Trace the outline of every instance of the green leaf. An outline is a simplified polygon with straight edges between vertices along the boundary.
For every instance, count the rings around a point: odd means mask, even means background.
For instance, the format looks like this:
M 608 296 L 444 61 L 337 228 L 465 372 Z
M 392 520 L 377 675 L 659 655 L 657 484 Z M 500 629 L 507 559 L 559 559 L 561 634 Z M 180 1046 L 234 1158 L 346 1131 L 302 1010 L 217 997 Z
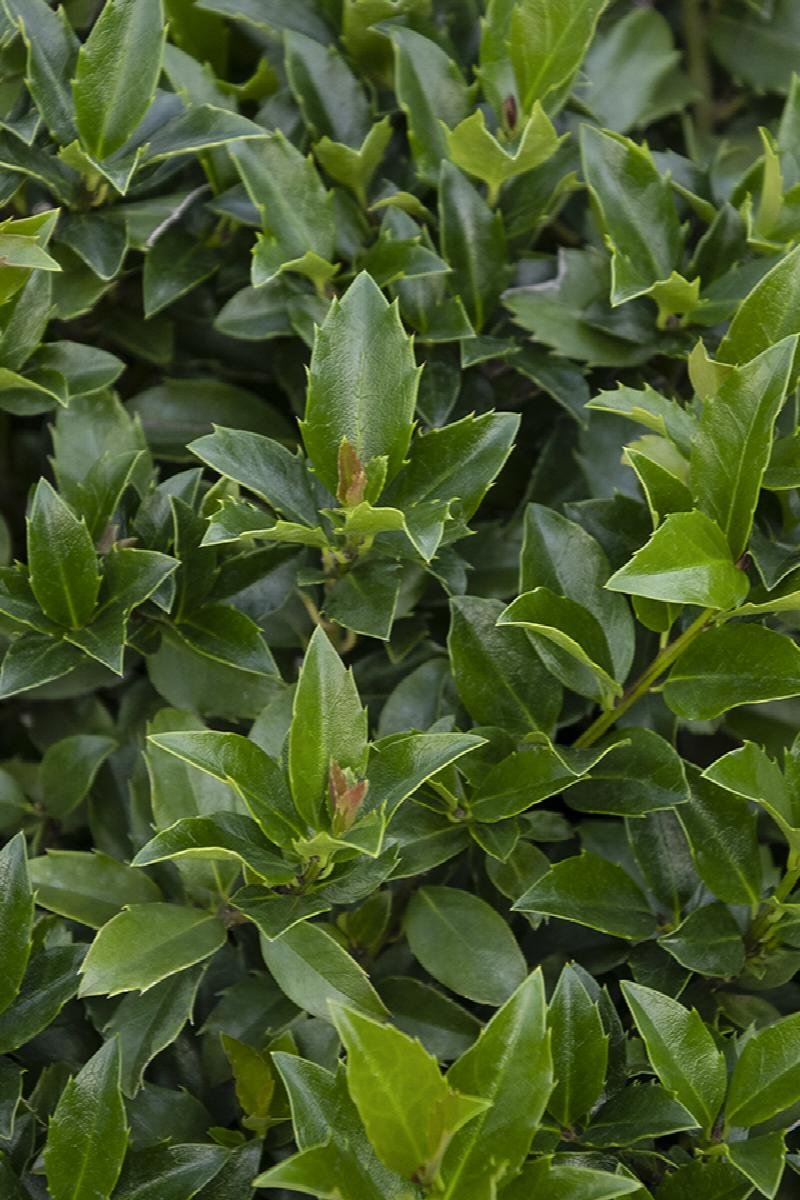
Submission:
M 717 357 L 721 363 L 736 364 L 747 363 L 785 339 L 800 332 L 800 323 L 797 316 L 798 293 L 797 270 L 800 259 L 800 246 L 796 248 L 780 259 L 756 284 L 740 303 L 717 350 Z
M 69 144 L 76 136 L 72 98 L 67 82 L 74 76 L 79 43 L 63 11 L 54 12 L 44 0 L 3 0 L 11 19 L 21 24 L 27 52 L 27 86 L 54 141 L 62 145 Z
M 487 1107 L 487 1101 L 455 1091 L 441 1074 L 436 1059 L 427 1053 L 419 1042 L 398 1030 L 379 1023 L 354 1010 L 333 1005 L 333 1019 L 347 1052 L 347 1079 L 349 1092 L 358 1110 L 369 1138 L 379 1157 L 387 1166 L 410 1179 L 425 1180 L 435 1178 L 443 1155 L 454 1134 Z
M 599 209 L 606 238 L 612 252 L 611 303 L 616 306 L 651 292 L 655 284 L 669 279 L 680 260 L 683 238 L 680 222 L 668 181 L 659 173 L 647 148 L 639 146 L 620 135 L 583 125 L 581 129 L 581 147 L 584 172 L 594 200 Z
M 445 1156 L 443 1164 L 444 1196 L 450 1200 L 482 1196 L 502 1163 L 508 1176 L 517 1170 L 527 1155 L 533 1135 L 541 1119 L 553 1081 L 553 1067 L 549 1035 L 545 1021 L 546 1006 L 541 972 L 538 968 L 524 980 L 485 1026 L 476 1042 L 453 1064 L 446 1077 L 449 1084 L 460 1091 L 484 1099 L 487 1108 L 455 1136 Z
M 797 334 L 777 343 L 733 372 L 714 395 L 705 400 L 692 449 L 691 468 L 692 489 L 699 507 L 715 520 L 726 536 L 734 559 L 738 559 L 747 547 L 760 488 L 769 461 L 776 418 L 785 400 L 797 344 Z
M 602 125 L 619 132 L 646 126 L 659 117 L 683 107 L 692 97 L 693 87 L 677 66 L 682 58 L 675 47 L 673 31 L 667 19 L 654 9 L 638 9 L 630 12 L 600 32 L 590 47 L 581 72 L 581 79 L 576 90 L 580 103 L 586 106 Z
M 756 815 L 746 801 L 734 796 L 713 782 L 713 776 L 706 777 L 695 770 L 689 772 L 691 802 L 679 811 L 678 816 L 685 828 L 692 850 L 698 872 L 705 883 L 719 899 L 735 904 L 756 904 L 761 897 L 762 871 L 756 832 Z
M 5 698 L 34 688 L 60 678 L 72 672 L 83 660 L 81 652 L 74 647 L 48 635 L 29 633 L 15 640 L 5 653 L 0 672 L 0 697 Z
M 547 1200 L 614 1200 L 619 1197 L 641 1191 L 641 1184 L 636 1180 L 586 1166 L 555 1163 L 549 1158 L 543 1157 L 525 1166 L 516 1180 L 503 1190 L 503 1200 L 524 1200 L 533 1195 L 547 1196 Z
M 608 580 L 606 586 L 612 590 L 680 604 L 694 604 L 702 607 L 726 610 L 734 607 L 747 595 L 748 579 L 734 564 L 726 537 L 714 521 L 698 510 L 670 514 L 654 533 L 648 543 Z
M 451 511 L 466 522 L 471 518 L 509 455 L 519 426 L 519 418 L 517 414 L 492 412 L 466 418 L 415 437 L 411 446 L 407 463 L 382 497 L 383 501 L 406 511 L 413 505 L 432 500 L 457 501 Z
M 35 596 L 45 614 L 53 620 L 72 629 L 77 629 L 88 621 L 95 607 L 100 587 L 96 551 L 84 522 L 79 520 L 46 480 L 41 479 L 36 487 L 27 524 L 30 583 Z
M 247 887 L 237 891 L 231 901 L 232 905 L 255 923 L 263 937 L 268 941 L 274 940 L 298 923 L 328 911 L 330 904 L 321 896 L 286 895 L 280 896 L 257 887 Z
M 2 1061 L 0 1065 L 0 1139 L 9 1140 L 13 1137 L 16 1115 L 22 1096 L 22 1085 L 23 1069 L 10 1061 Z M 0 1182 L 4 1181 L 1 1173 L 0 1175 Z
M 86 734 L 76 734 L 55 741 L 47 747 L 41 764 L 41 782 L 44 802 L 50 815 L 59 818 L 64 817 L 74 810 L 89 793 L 101 765 L 116 748 L 114 739 L 100 735 Z
M 633 623 L 627 603 L 620 597 L 608 594 L 607 583 L 611 570 L 606 554 L 593 536 L 574 522 L 540 504 L 529 504 L 525 511 L 522 553 L 520 557 L 520 592 L 526 592 L 538 587 L 546 587 L 589 610 L 603 628 L 611 657 L 614 678 L 621 682 L 628 674 L 632 661 L 634 645 Z
M 634 1084 L 627 1086 L 603 1103 L 593 1116 L 582 1138 L 587 1144 L 599 1148 L 626 1147 L 638 1141 L 666 1136 L 674 1132 L 697 1129 L 697 1122 L 689 1111 L 658 1084 Z
M 682 760 L 669 743 L 654 731 L 634 728 L 626 729 L 614 737 L 611 744 L 605 744 L 605 754 L 588 767 L 586 776 L 576 782 L 567 799 L 570 806 L 580 811 L 640 818 L 650 812 L 682 806 L 690 799 Z
M 138 989 L 144 991 L 170 976 L 207 958 L 224 944 L 225 928 L 217 918 L 202 911 L 165 903 L 136 904 L 125 909 L 99 931 L 82 965 L 80 995 L 113 995 Z
M 791 697 L 800 694 L 800 650 L 790 638 L 761 626 L 752 624 L 734 624 L 708 629 L 679 657 L 664 686 L 664 699 L 673 712 L 686 719 L 701 720 L 712 718 L 739 705 L 761 703 L 771 700 Z
M 474 187 L 455 166 L 445 160 L 442 164 L 439 185 L 439 213 L 441 248 L 444 258 L 452 270 L 449 280 L 460 298 L 476 332 L 480 332 L 492 312 L 507 281 L 505 262 L 507 257 L 505 233 L 502 216 L 492 211 Z
M 495 910 L 476 896 L 456 888 L 426 886 L 415 893 L 406 912 L 405 927 L 411 953 L 432 977 L 458 994 L 481 1003 L 497 1006 L 505 1002 L 526 975 L 525 960 L 510 929 Z
M 641 890 L 621 867 L 592 853 L 585 852 L 578 856 L 559 861 L 516 901 L 513 908 L 520 911 L 540 913 L 585 925 L 617 937 L 640 941 L 656 933 L 657 923 Z
M 445 733 L 426 733 L 392 734 L 371 744 L 367 768 L 369 786 L 362 808 L 366 813 L 383 806 L 389 817 L 393 815 L 400 805 L 429 779 L 450 764 L 484 744 L 484 739 L 475 734 Z
M 556 1083 L 548 1102 L 548 1111 L 563 1126 L 569 1128 L 591 1111 L 604 1088 L 608 1058 L 608 1038 L 596 1003 L 592 1000 L 575 968 L 567 963 L 562 970 L 548 1008 L 548 1026 L 551 1032 L 553 1052 L 553 1070 Z
M 90 155 L 99 160 L 108 158 L 128 140 L 149 108 L 154 95 L 159 74 L 166 32 L 161 0 L 106 0 L 106 4 L 79 54 L 73 90 L 77 126 L 84 146 Z
M 37 905 L 98 930 L 127 906 L 159 901 L 162 897 L 159 887 L 146 875 L 97 850 L 90 852 L 50 849 L 45 856 L 32 859 L 29 866 L 31 880 L 36 892 Z
M 188 448 L 199 458 L 221 474 L 249 489 L 289 520 L 315 526 L 319 519 L 309 477 L 302 459 L 292 454 L 276 440 L 242 430 L 215 426 L 213 433 L 192 442 Z
M 742 746 L 722 756 L 708 766 L 702 773 L 703 778 L 735 795 L 760 805 L 772 818 L 780 828 L 792 848 L 800 849 L 800 812 L 797 805 L 800 798 L 794 788 L 790 788 L 779 767 L 761 747 L 751 742 L 745 742 Z M 755 837 L 755 830 L 751 830 L 751 837 Z
M 593 36 L 598 20 L 608 0 L 524 0 L 511 10 L 507 50 L 512 62 L 523 111 L 529 112 L 536 100 L 542 101 L 548 111 L 554 112 L 563 104 Z
M 78 970 L 86 951 L 84 945 L 69 945 L 40 950 L 32 955 L 16 999 L 0 1016 L 0 1053 L 8 1053 L 23 1045 L 49 1026 L 66 1002 L 74 996 L 78 988 L 79 979 Z
M 345 628 L 372 638 L 388 640 L 391 635 L 402 585 L 402 576 L 398 565 L 381 560 L 358 563 L 333 585 L 326 597 L 324 612 L 327 616 Z
M 367 98 L 356 77 L 333 45 L 324 46 L 320 41 L 299 32 L 288 30 L 284 36 L 286 74 L 292 91 L 296 98 L 310 133 L 315 140 L 325 136 L 334 141 L 353 147 L 361 146 L 370 126 L 370 113 Z
M 471 817 L 482 822 L 503 821 L 529 809 L 549 797 L 572 787 L 609 751 L 610 747 L 599 750 L 575 751 L 543 741 L 539 744 L 527 744 L 489 768 L 479 781 L 469 806 Z
M 54 1200 L 108 1200 L 120 1175 L 128 1139 L 126 1115 L 120 1088 L 120 1051 L 118 1042 L 114 1039 L 106 1042 L 86 1063 L 78 1074 L 67 1083 L 49 1123 L 44 1159 L 49 1190 Z
M 761 1193 L 768 1197 L 775 1197 L 778 1192 L 786 1163 L 786 1148 L 783 1134 L 778 1131 L 742 1141 L 730 1142 L 726 1148 L 731 1162 L 746 1179 L 754 1184 Z
M 122 999 L 103 1029 L 104 1038 L 118 1043 L 120 1059 L 120 1085 L 124 1094 L 129 1097 L 135 1096 L 142 1084 L 143 1073 L 150 1061 L 162 1050 L 173 1043 L 187 1022 L 192 1019 L 192 1012 L 204 969 L 200 966 L 182 971 L 177 977 L 164 980 L 144 993 L 131 992 Z
M 278 939 L 261 941 L 262 956 L 275 981 L 288 998 L 312 1015 L 330 1021 L 329 1002 L 346 1005 L 370 1016 L 382 1018 L 387 1011 L 365 973 L 355 960 L 321 925 L 302 922 L 287 929 Z
M 32 945 L 34 904 L 28 868 L 24 834 L 20 832 L 7 843 L 0 853 L 0 1012 L 7 1010 L 17 995 L 24 977 Z
M 710 904 L 694 910 L 674 932 L 660 938 L 659 943 L 683 966 L 702 975 L 725 978 L 736 977 L 745 967 L 745 945 L 740 929 L 728 907 L 722 904 Z
M 113 1200 L 147 1200 L 153 1193 L 154 1187 L 158 1189 L 159 1200 L 190 1200 L 207 1184 L 217 1176 L 229 1158 L 229 1151 L 221 1146 L 207 1143 L 160 1145 L 133 1151 L 128 1155 Z
M 148 740 L 154 747 L 229 786 L 242 801 L 269 840 L 279 845 L 289 844 L 300 831 L 282 768 L 254 742 L 238 734 L 194 729 L 184 726 L 186 733 L 153 733 Z M 223 810 L 244 811 L 239 803 L 224 803 L 230 792 L 214 786 L 203 791 L 197 814 L 208 816 Z M 159 796 L 159 823 L 164 827 L 175 823 L 186 809 L 185 805 L 175 804 L 174 795 Z M 164 783 L 168 789 L 187 788 L 183 772 L 176 775 L 171 773 Z M 171 724 L 178 724 L 173 714 Z
M 800 1077 L 797 1070 L 797 1063 L 800 1052 L 800 1014 L 793 1014 L 763 1029 L 757 1031 L 746 1041 L 736 1062 L 731 1078 L 725 1112 L 727 1126 L 748 1126 L 761 1124 L 794 1105 L 800 1098 Z
M 296 877 L 293 868 L 278 857 L 255 821 L 239 813 L 220 812 L 211 815 L 182 818 L 158 834 L 139 851 L 133 861 L 133 865 L 139 867 L 166 860 L 193 859 L 212 861 L 234 861 L 244 865 L 251 871 L 274 884 L 290 883 Z
M 468 115 L 468 89 L 459 68 L 435 42 L 412 29 L 392 25 L 385 28 L 392 41 L 395 55 L 395 89 L 398 101 L 407 118 L 409 142 L 417 170 L 422 180 L 431 185 L 436 184 L 441 161 L 448 158 L 447 128 L 456 125 Z
M 533 731 L 550 732 L 560 711 L 562 696 L 560 687 L 543 665 L 530 640 L 522 630 L 496 625 L 504 606 L 500 601 L 471 596 L 451 598 L 451 619 L 448 647 L 453 675 L 460 699 L 474 721 L 479 724 L 497 725 L 515 734 L 524 734 Z
M 525 629 L 531 636 L 537 652 L 546 666 L 566 688 L 607 704 L 610 698 L 620 693 L 621 689 L 613 677 L 613 666 L 605 630 L 595 616 L 581 604 L 557 594 L 547 587 L 538 587 L 521 595 L 502 612 L 498 620 L 498 626 L 517 626 Z
M 331 763 L 358 771 L 365 765 L 367 732 L 366 713 L 362 707 L 351 671 L 347 670 L 322 629 L 317 627 L 308 646 L 295 693 L 288 751 L 288 770 L 292 794 L 298 814 L 310 829 L 317 829 L 326 804 Z
M 692 1113 L 704 1130 L 711 1130 L 725 1094 L 727 1076 L 724 1058 L 696 1010 L 688 1010 L 676 1000 L 635 983 L 623 981 L 622 990 L 638 1029 L 644 1041 L 650 1061 L 663 1085 Z
M 369 275 L 362 271 L 341 299 L 333 302 L 316 334 L 309 372 L 305 419 L 301 424 L 303 440 L 313 468 L 331 493 L 337 493 L 339 447 L 346 438 L 363 464 L 383 454 L 388 458 L 387 479 L 391 480 L 398 472 L 410 442 L 419 376 L 410 339 L 404 332 L 396 304 L 390 305 Z

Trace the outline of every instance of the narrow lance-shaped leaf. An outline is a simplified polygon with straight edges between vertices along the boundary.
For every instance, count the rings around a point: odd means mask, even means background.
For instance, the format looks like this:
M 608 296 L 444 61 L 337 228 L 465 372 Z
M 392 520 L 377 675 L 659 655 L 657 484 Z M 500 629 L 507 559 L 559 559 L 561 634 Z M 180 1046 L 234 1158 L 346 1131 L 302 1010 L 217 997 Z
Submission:
M 309 644 L 295 694 L 292 722 L 289 736 L 288 765 L 292 794 L 299 816 L 313 829 L 318 827 L 327 793 L 331 764 L 335 760 L 339 767 L 363 768 L 366 756 L 366 714 L 361 705 L 351 671 L 347 670 L 322 629 L 317 628 Z
M 44 613 L 53 620 L 72 629 L 77 629 L 88 620 L 94 609 L 100 586 L 96 552 L 84 522 L 79 520 L 47 481 L 43 479 L 37 484 L 28 521 L 28 555 L 31 587 Z
M 734 559 L 738 559 L 747 547 L 760 488 L 770 458 L 775 421 L 786 397 L 797 344 L 797 334 L 777 343 L 729 375 L 716 394 L 705 399 L 697 433 L 693 441 L 691 461 L 691 484 L 698 506 L 715 520 L 727 538 Z
M 117 1038 L 105 1043 L 66 1086 L 50 1121 L 44 1155 L 48 1186 L 54 1200 L 107 1200 L 115 1186 L 121 1170 L 128 1139 L 126 1115 L 120 1088 L 120 1052 Z
M 391 480 L 400 468 L 410 440 L 419 378 L 410 337 L 404 331 L 395 305 L 388 303 L 371 277 L 362 271 L 341 299 L 333 302 L 324 321 L 316 333 L 309 372 L 305 417 L 301 424 L 304 443 L 315 472 L 333 495 L 338 491 L 338 456 L 342 441 L 346 438 L 364 465 L 379 456 L 387 456 L 387 479 Z

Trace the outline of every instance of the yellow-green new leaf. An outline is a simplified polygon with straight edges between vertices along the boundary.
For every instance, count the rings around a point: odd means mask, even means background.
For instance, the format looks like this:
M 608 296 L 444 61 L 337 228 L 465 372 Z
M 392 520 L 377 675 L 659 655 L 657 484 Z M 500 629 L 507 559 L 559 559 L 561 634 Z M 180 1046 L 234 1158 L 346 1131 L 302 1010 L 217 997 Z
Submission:
M 503 1174 L 509 1178 L 523 1163 L 544 1110 L 553 1082 L 553 1065 L 549 1033 L 546 1027 L 546 1006 L 541 968 L 529 975 L 483 1029 L 476 1043 L 454 1063 L 447 1075 L 447 1082 L 460 1091 L 483 1098 L 489 1106 L 455 1136 L 445 1156 L 442 1170 L 445 1200 L 481 1200 L 492 1179 Z
M 390 1026 L 381 1024 L 351 1009 L 333 1006 L 333 1019 L 347 1052 L 347 1072 L 348 1088 L 374 1149 L 386 1166 L 415 1181 L 433 1183 L 443 1156 L 454 1134 L 489 1106 L 487 1100 L 455 1091 L 441 1074 L 436 1059 L 425 1050 L 419 1041 Z
M 553 154 L 563 138 L 559 138 L 549 118 L 537 100 L 515 147 L 506 147 L 487 129 L 483 111 L 479 109 L 451 130 L 445 130 L 451 159 L 463 171 L 480 179 L 488 185 L 489 203 L 493 205 L 503 183 L 546 162 Z

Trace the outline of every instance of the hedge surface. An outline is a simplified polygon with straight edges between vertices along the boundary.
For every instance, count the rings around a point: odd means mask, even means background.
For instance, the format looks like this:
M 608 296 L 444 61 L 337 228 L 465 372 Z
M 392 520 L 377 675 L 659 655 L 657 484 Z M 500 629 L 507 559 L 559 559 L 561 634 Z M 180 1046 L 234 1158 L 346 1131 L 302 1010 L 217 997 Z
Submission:
M 325 1200 L 731 1200 L 798 1195 L 800 1098 L 800 617 L 800 6 L 792 0 L 113 0 L 0 0 L 0 1194 L 3 1200 L 281 1200 L 300 1193 Z

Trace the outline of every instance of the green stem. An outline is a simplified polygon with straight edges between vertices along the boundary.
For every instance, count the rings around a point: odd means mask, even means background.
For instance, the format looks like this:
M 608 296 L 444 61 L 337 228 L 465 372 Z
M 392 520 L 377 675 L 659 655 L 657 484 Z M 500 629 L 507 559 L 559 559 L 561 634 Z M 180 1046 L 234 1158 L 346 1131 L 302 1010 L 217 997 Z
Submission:
M 574 743 L 576 748 L 586 748 L 594 744 L 630 708 L 640 699 L 647 694 L 659 679 L 704 629 L 712 619 L 718 615 L 717 610 L 709 608 L 703 611 L 688 628 L 673 641 L 663 648 L 639 678 L 626 692 L 616 706 L 601 714 Z
M 713 84 L 707 51 L 706 25 L 703 10 L 703 0 L 682 0 L 681 16 L 689 78 L 700 95 L 694 107 L 695 122 L 701 138 L 705 138 L 711 133 L 714 115 L 713 110 Z

